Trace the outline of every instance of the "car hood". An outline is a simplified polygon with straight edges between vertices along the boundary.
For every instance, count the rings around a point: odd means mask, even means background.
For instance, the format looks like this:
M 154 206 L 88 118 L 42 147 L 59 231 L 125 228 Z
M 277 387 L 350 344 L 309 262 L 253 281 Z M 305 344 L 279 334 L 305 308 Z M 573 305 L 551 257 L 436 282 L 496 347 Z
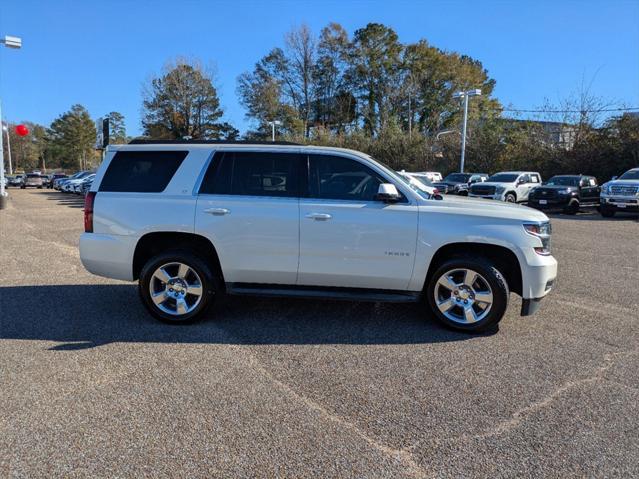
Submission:
M 515 182 L 503 183 L 505 182 L 491 182 L 485 181 L 487 182 L 481 182 L 473 184 L 471 187 L 476 185 L 485 186 L 500 186 L 504 187 L 511 186 L 515 186 Z
M 546 190 L 569 190 L 573 191 L 578 189 L 578 187 L 574 186 L 551 185 L 550 185 L 542 185 L 535 187 L 535 189 Z
M 612 180 L 608 182 L 601 186 L 623 185 L 621 186 L 635 186 L 639 187 L 639 180 L 634 179 L 630 179 L 626 180 L 616 179 L 618 180 Z
M 455 196 L 451 197 L 446 197 L 441 200 L 423 200 L 421 211 L 437 210 L 444 213 L 453 213 L 464 215 L 487 218 L 506 219 L 521 221 L 530 221 L 537 222 L 548 221 L 548 217 L 542 212 L 532 208 L 516 204 L 476 198 L 470 198 L 462 196 Z

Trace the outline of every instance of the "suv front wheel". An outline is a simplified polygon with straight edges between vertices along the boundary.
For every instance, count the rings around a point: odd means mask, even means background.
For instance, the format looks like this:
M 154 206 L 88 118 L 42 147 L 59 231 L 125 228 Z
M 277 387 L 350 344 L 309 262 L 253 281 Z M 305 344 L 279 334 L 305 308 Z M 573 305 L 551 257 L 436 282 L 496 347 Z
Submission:
M 493 327 L 502 319 L 508 306 L 509 288 L 503 276 L 489 260 L 481 258 L 459 257 L 447 261 L 440 265 L 431 277 L 427 289 L 427 298 L 432 311 L 436 318 L 445 325 L 454 329 L 478 332 L 487 330 Z
M 188 252 L 176 250 L 163 253 L 153 257 L 146 263 L 140 274 L 138 290 L 141 298 L 148 311 L 156 318 L 164 322 L 175 324 L 190 323 L 200 318 L 212 304 L 219 291 L 219 283 L 206 262 L 199 257 Z

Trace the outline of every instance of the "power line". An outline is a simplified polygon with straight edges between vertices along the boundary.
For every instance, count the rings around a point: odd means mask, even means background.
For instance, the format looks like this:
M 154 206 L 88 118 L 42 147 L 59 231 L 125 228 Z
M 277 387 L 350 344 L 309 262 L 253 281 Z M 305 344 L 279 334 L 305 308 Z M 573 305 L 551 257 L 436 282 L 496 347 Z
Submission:
M 532 113 L 588 113 L 611 112 L 632 111 L 639 110 L 639 107 L 631 107 L 629 108 L 620 108 L 600 109 L 568 110 L 532 110 L 516 109 L 502 108 L 499 110 L 509 112 Z

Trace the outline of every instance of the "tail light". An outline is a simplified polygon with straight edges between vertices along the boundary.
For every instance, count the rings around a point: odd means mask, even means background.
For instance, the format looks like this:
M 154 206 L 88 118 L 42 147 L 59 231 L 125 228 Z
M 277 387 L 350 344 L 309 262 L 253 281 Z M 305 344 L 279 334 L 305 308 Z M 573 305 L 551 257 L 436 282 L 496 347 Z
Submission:
M 91 191 L 86 194 L 85 198 L 84 207 L 84 226 L 85 232 L 89 233 L 93 233 L 93 218 L 94 206 L 95 198 L 97 193 Z

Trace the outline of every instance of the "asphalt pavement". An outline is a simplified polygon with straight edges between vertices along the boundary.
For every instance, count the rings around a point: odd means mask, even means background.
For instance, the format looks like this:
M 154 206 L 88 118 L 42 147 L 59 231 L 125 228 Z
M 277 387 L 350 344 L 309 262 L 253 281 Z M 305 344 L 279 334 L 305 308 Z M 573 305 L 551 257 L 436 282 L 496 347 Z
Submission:
M 0 212 L 0 477 L 345 477 L 638 477 L 639 469 L 639 221 L 632 216 L 604 219 L 593 213 L 553 217 L 553 249 L 560 266 L 557 285 L 536 316 L 519 318 L 520 301 L 515 295 L 497 334 L 477 336 L 453 332 L 439 326 L 418 305 L 240 298 L 226 300 L 202 323 L 180 328 L 155 322 L 143 309 L 134 284 L 92 276 L 81 266 L 77 247 L 82 225 L 82 199 L 50 190 L 12 190 L 8 209 Z

